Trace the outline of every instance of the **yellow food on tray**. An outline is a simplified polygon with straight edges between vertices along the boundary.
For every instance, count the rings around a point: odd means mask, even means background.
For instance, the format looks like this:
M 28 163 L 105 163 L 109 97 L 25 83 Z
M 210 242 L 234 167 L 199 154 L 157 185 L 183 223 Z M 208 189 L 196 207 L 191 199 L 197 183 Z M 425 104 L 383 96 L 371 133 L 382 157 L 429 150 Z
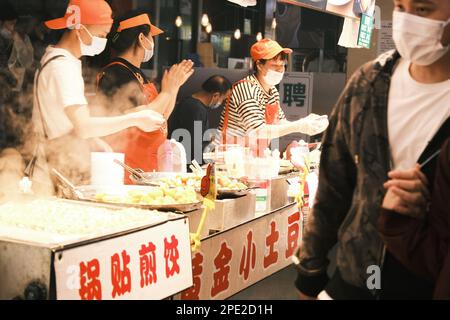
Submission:
M 163 178 L 159 180 L 160 185 L 164 188 L 192 187 L 198 190 L 200 188 L 201 180 L 201 176 L 196 176 L 190 175 L 188 176 L 178 175 L 172 178 Z M 224 175 L 217 175 L 217 184 L 218 190 L 243 190 L 248 189 L 246 185 L 237 179 L 233 179 L 228 177 Z
M 114 203 L 118 203 L 138 205 L 171 205 L 190 204 L 199 202 L 196 191 L 193 187 L 186 186 L 184 187 L 171 188 L 165 187 L 155 188 L 149 191 L 133 190 L 122 196 L 114 195 L 110 195 L 102 193 L 96 195 L 95 200 L 103 202 Z
M 243 190 L 247 189 L 247 186 L 243 183 L 236 179 L 231 179 L 225 176 L 219 176 L 217 180 L 218 185 L 219 189 L 228 190 Z

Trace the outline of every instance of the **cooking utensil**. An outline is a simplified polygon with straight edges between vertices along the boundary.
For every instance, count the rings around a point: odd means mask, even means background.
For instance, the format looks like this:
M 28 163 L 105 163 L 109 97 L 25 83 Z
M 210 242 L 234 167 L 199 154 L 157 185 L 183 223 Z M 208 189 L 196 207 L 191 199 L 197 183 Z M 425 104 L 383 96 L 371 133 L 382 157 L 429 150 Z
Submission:
M 67 188 L 68 188 L 71 193 L 75 199 L 76 200 L 85 200 L 83 193 L 78 190 L 77 189 L 70 181 L 57 170 L 53 168 L 52 170 L 52 174 L 54 174 L 59 181 Z
M 159 185 L 154 183 L 147 179 L 143 170 L 138 168 L 136 169 L 134 169 L 130 167 L 124 163 L 116 159 L 113 161 L 121 166 L 135 178 L 135 180 L 143 181 L 142 182 L 146 184 L 144 185 L 154 186 L 158 187 Z
M 192 161 L 192 165 L 194 166 L 196 170 L 196 174 L 199 176 L 203 176 L 204 175 L 204 171 L 197 161 L 194 158 Z

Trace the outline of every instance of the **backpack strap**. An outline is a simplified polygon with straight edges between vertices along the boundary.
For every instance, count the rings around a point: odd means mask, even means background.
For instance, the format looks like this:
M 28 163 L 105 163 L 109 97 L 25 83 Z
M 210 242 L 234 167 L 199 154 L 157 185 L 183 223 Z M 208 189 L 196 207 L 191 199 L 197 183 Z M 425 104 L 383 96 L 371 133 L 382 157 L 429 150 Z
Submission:
M 42 127 L 42 131 L 44 135 L 45 138 L 48 139 L 48 136 L 45 122 L 43 118 L 43 115 L 39 97 L 38 87 L 39 81 L 40 76 L 43 70 L 47 65 L 53 61 L 62 57 L 64 57 L 64 55 L 58 55 L 49 59 L 44 63 L 41 65 L 36 74 L 34 89 L 34 90 L 36 97 L 36 101 L 39 112 L 39 116 L 41 123 Z

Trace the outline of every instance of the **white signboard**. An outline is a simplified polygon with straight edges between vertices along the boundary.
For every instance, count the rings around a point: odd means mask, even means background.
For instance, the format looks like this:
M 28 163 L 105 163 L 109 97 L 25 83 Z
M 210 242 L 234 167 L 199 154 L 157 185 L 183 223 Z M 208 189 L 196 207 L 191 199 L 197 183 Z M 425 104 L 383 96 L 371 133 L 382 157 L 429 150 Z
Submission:
M 313 73 L 293 72 L 289 73 L 286 73 L 279 87 L 280 99 L 281 107 L 285 114 L 288 121 L 294 121 L 307 116 L 311 113 L 312 108 L 313 86 Z M 298 133 L 296 134 L 292 134 L 281 138 L 279 150 L 284 150 L 287 145 L 294 140 L 298 140 L 303 139 L 307 141 L 308 136 Z
M 382 20 L 381 23 L 381 29 L 379 30 L 378 41 L 378 55 L 396 48 L 393 40 L 392 33 L 392 21 L 390 20 Z
M 210 237 L 202 241 L 201 250 L 192 254 L 193 280 L 193 286 L 175 297 L 184 300 L 199 300 L 225 299 L 252 285 L 291 264 L 291 258 L 299 244 L 302 229 L 301 216 L 296 205 L 292 205 L 273 213 L 262 216 L 252 221 L 225 232 Z
M 192 286 L 192 272 L 190 243 L 188 222 L 187 218 L 167 222 L 163 224 L 119 237 L 55 253 L 55 264 L 57 295 L 57 299 L 69 300 L 152 299 L 163 299 Z

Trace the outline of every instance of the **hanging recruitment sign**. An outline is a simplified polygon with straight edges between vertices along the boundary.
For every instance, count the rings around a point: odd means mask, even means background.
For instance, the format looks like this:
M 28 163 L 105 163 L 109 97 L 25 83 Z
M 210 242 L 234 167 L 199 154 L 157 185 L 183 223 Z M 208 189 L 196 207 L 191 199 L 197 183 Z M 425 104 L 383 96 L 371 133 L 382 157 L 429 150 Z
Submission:
M 307 116 L 311 113 L 312 109 L 313 85 L 313 73 L 293 72 L 286 73 L 279 87 L 281 108 L 285 114 L 288 121 L 294 121 Z M 279 142 L 279 150 L 284 150 L 287 145 L 294 140 L 307 139 L 308 137 L 302 134 L 298 133 L 297 134 L 293 134 L 282 137 Z M 272 142 L 272 147 L 274 146 L 274 142 Z
M 363 14 L 360 21 L 360 25 L 359 29 L 358 40 L 357 44 L 362 47 L 369 49 L 371 48 L 371 43 L 372 33 L 374 25 L 374 18 L 371 16 L 364 14 Z

